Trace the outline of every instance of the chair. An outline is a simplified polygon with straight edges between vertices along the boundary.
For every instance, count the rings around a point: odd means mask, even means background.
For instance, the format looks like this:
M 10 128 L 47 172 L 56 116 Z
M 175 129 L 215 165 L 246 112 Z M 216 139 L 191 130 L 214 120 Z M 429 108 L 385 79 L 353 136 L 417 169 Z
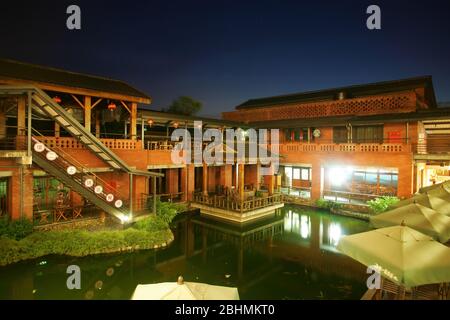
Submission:
M 396 284 L 388 279 L 382 278 L 381 283 L 381 288 L 380 293 L 382 301 L 383 300 L 404 300 L 405 298 L 405 293 L 406 291 L 404 286 Z

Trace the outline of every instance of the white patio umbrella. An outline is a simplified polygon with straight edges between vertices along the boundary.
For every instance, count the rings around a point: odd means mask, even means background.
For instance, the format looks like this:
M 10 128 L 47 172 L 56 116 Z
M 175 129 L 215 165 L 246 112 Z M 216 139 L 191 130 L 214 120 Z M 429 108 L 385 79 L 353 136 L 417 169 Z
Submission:
M 430 190 L 424 193 L 418 194 L 409 199 L 403 200 L 393 205 L 393 208 L 397 208 L 413 203 L 417 203 L 429 208 L 433 209 L 437 211 L 442 214 L 450 216 L 450 194 L 445 188 L 441 186 L 441 187 Z
M 450 181 L 447 181 L 437 184 L 426 187 L 424 187 L 419 190 L 419 193 L 425 193 L 432 190 L 442 188 L 446 189 L 449 193 L 450 191 Z
M 238 289 L 229 287 L 217 286 L 202 283 L 188 282 L 184 282 L 183 278 L 179 277 L 177 282 L 170 282 L 154 284 L 140 285 L 137 286 L 131 300 L 239 300 Z
M 382 276 L 400 285 L 407 287 L 413 287 L 428 284 L 433 284 L 450 282 L 450 248 L 434 240 L 430 237 L 410 228 L 406 226 L 395 226 L 343 237 L 338 244 L 338 249 L 343 253 L 363 264 L 367 266 L 380 268 L 380 272 Z
M 425 234 L 442 243 L 447 243 L 450 239 L 450 217 L 442 214 L 432 209 L 416 203 L 412 203 L 372 217 L 370 219 L 371 225 L 376 228 L 381 228 L 399 225 L 403 224 Z

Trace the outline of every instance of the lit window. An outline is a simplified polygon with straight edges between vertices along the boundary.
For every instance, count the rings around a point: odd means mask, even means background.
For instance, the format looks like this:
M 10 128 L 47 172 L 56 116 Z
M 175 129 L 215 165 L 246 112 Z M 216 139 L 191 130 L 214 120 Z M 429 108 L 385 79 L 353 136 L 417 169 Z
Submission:
M 303 168 L 301 171 L 301 180 L 309 181 L 310 180 L 309 173 L 310 169 Z
M 293 179 L 298 180 L 300 179 L 300 169 L 296 168 L 298 169 L 293 169 Z

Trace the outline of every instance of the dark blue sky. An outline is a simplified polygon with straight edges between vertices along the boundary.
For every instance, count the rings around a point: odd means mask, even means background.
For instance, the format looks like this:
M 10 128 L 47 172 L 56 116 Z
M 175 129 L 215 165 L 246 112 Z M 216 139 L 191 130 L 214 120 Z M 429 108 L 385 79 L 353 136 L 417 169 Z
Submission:
M 202 115 L 217 115 L 251 98 L 291 93 L 347 85 L 425 75 L 433 75 L 436 93 L 439 101 L 450 101 L 450 1 L 348 1 L 217 1 L 132 1 L 57 1 L 39 0 L 6 5 L 2 3 L 0 10 L 0 56 L 125 80 L 153 97 L 152 108 L 159 109 L 168 106 L 173 99 L 181 95 L 189 95 L 205 103 Z M 66 29 L 66 6 L 77 3 L 82 9 L 82 31 L 70 31 Z M 369 31 L 366 27 L 366 7 L 371 4 L 378 4 L 382 10 L 382 31 Z

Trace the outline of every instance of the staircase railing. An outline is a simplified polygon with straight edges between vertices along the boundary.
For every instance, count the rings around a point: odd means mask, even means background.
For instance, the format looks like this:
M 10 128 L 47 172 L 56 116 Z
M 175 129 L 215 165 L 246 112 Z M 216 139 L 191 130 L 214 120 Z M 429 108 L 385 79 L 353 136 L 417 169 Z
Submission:
M 49 148 L 39 140 L 39 132 L 33 129 L 34 135 L 32 138 L 32 142 L 33 154 L 49 162 L 54 166 L 58 168 L 61 173 L 71 177 L 72 180 L 81 185 L 99 199 L 110 206 L 115 208 L 120 211 L 126 216 L 130 213 L 129 206 L 129 202 L 125 196 L 113 186 L 104 180 L 84 166 L 71 155 L 66 152 L 62 149 L 57 147 L 51 149 Z

